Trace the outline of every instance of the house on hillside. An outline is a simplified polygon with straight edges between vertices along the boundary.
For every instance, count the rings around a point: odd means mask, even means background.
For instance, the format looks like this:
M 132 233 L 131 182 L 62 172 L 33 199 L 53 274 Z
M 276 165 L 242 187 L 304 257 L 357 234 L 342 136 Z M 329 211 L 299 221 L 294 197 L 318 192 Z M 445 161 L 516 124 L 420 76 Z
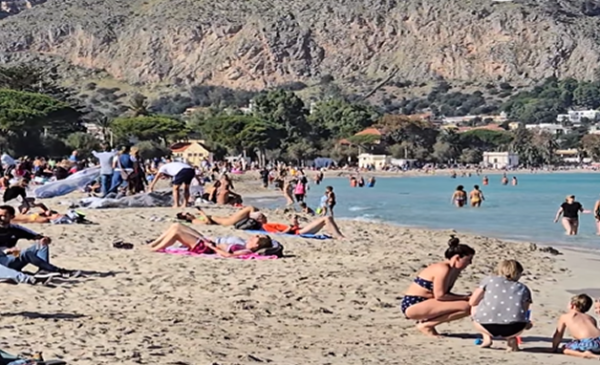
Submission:
M 188 140 L 190 141 L 178 142 L 174 143 L 170 148 L 174 158 L 190 164 L 194 166 L 201 166 L 203 160 L 212 161 L 212 154 L 208 148 L 204 144 L 204 140 Z
M 374 142 L 373 140 L 372 144 L 380 144 L 382 139 L 383 135 L 382 131 L 372 127 L 369 127 L 355 134 L 353 137 L 368 136 L 373 136 Z M 353 142 L 349 140 L 353 138 L 351 137 L 348 139 L 342 139 L 338 141 L 338 144 L 345 145 L 349 146 L 353 144 Z

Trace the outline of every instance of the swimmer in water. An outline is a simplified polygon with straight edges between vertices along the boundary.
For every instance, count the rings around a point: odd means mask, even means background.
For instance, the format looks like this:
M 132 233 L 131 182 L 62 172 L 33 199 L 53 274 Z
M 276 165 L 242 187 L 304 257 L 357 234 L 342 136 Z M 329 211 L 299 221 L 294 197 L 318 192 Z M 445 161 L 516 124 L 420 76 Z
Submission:
M 507 185 L 508 183 L 508 179 L 506 175 L 506 173 L 504 173 L 502 178 L 501 181 L 502 185 Z
M 358 187 L 364 187 L 365 183 L 364 179 L 361 175 L 358 180 Z
M 466 205 L 467 201 L 467 195 L 462 185 L 458 185 L 456 189 L 452 196 L 452 203 L 454 204 L 458 207 L 462 207 Z
M 375 186 L 376 179 L 374 178 L 376 177 L 371 177 L 368 179 L 368 183 L 367 187 L 371 188 Z
M 484 186 L 489 184 L 489 180 L 487 176 L 484 176 L 483 180 L 483 184 Z
M 351 178 L 350 176 L 350 186 L 354 188 L 355 187 L 357 187 L 357 181 L 356 177 L 352 176 Z
M 474 207 L 480 207 L 482 202 L 484 198 L 482 191 L 480 190 L 478 185 L 474 185 L 474 189 L 470 192 L 470 196 L 469 197 L 471 202 L 471 206 Z
M 513 186 L 517 186 L 518 184 L 516 176 L 513 176 L 512 180 L 512 184 Z

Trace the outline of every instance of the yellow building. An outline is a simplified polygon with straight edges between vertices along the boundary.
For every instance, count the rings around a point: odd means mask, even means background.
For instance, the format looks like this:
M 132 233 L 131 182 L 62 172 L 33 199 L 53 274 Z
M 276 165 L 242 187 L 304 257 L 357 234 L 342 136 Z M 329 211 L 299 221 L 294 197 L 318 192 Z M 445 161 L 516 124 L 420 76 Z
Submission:
M 212 154 L 204 144 L 204 141 L 200 140 L 190 140 L 183 142 L 178 142 L 172 145 L 170 149 L 174 158 L 190 164 L 194 166 L 201 166 L 202 161 L 205 160 L 212 161 Z

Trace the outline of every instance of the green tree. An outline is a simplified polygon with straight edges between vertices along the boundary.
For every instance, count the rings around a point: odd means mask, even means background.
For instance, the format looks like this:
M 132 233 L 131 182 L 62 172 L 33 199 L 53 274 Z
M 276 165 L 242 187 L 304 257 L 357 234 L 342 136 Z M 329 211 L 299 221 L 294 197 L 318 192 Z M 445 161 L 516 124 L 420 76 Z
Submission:
M 186 137 L 190 133 L 184 121 L 164 116 L 153 115 L 151 116 L 123 117 L 114 119 L 111 123 L 112 132 L 118 137 L 123 138 L 135 138 L 141 141 L 149 141 L 162 142 L 167 146 L 169 141 Z
M 587 155 L 595 161 L 600 161 L 600 135 L 596 134 L 587 134 L 582 138 L 581 143 L 581 148 L 585 151 Z
M 512 138 L 508 132 L 504 132 L 482 129 L 477 129 L 469 131 L 460 134 L 460 144 L 464 150 L 467 148 L 480 150 L 481 151 L 490 151 L 505 150 L 510 143 Z
M 66 140 L 66 144 L 69 148 L 73 150 L 77 150 L 81 157 L 90 157 L 92 151 L 99 149 L 101 144 L 99 140 L 91 134 L 83 132 L 77 132 L 69 135 Z
M 304 140 L 300 141 L 290 144 L 287 149 L 287 154 L 290 159 L 296 162 L 297 166 L 301 166 L 305 160 L 311 159 L 316 157 L 317 150 L 311 144 Z
M 154 141 L 141 141 L 135 145 L 139 151 L 139 155 L 144 159 L 162 158 L 171 154 L 171 152 L 169 148 Z
M 50 134 L 65 138 L 68 133 L 83 130 L 79 120 L 80 114 L 75 110 L 65 103 L 43 94 L 26 92 L 4 89 L 0 89 L 0 136 L 6 141 L 8 148 L 14 148 L 13 151 L 24 151 L 31 148 L 41 136 Z
M 350 136 L 372 125 L 380 116 L 375 109 L 367 105 L 350 103 L 342 99 L 331 99 L 317 103 L 308 117 L 308 121 L 317 137 L 324 139 L 335 138 L 337 139 Z
M 308 113 L 303 101 L 292 92 L 281 90 L 274 90 L 268 92 L 262 93 L 253 99 L 253 115 L 267 124 L 273 126 L 281 127 L 286 132 L 281 137 L 281 144 L 284 149 L 287 145 L 307 137 L 311 136 L 311 129 L 305 118 Z
M 596 82 L 591 83 L 589 82 L 583 82 L 585 83 L 580 83 L 578 87 L 574 90 L 573 95 L 574 101 L 577 105 L 588 108 L 593 109 L 597 109 L 600 105 L 600 83 Z
M 480 149 L 466 148 L 468 149 L 463 149 L 459 158 L 459 162 L 466 164 L 477 164 L 481 162 L 482 160 L 482 153 Z

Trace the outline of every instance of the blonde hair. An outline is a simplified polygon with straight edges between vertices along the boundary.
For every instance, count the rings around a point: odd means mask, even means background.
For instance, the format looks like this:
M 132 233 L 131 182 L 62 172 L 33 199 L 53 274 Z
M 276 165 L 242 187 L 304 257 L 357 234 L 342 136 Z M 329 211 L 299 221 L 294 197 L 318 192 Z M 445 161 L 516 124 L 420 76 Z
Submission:
M 517 281 L 522 274 L 524 270 L 522 265 L 518 261 L 514 260 L 504 260 L 497 264 L 496 273 L 498 276 L 502 276 L 511 281 Z
M 580 312 L 585 313 L 590 310 L 591 306 L 592 308 L 593 300 L 588 295 L 584 294 L 580 294 L 571 298 L 571 304 L 574 308 Z

